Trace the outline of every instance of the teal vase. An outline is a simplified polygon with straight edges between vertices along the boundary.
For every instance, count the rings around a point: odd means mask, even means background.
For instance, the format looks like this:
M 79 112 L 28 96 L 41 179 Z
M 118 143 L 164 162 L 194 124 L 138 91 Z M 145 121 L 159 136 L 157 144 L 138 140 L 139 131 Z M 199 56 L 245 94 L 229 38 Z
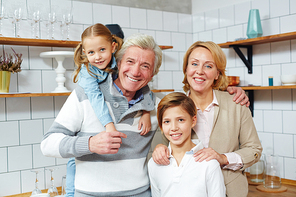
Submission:
M 247 30 L 247 37 L 250 38 L 254 38 L 262 36 L 263 33 L 261 23 L 259 12 L 259 10 L 257 9 L 251 9 L 249 12 L 249 16 Z

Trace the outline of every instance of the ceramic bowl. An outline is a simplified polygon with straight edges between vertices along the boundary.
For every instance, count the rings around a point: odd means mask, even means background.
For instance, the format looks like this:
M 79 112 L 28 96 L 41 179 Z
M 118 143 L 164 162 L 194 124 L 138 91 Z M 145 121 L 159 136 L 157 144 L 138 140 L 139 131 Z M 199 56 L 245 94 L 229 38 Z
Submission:
M 228 86 L 237 86 L 240 82 L 240 77 L 238 76 L 227 76 L 229 82 Z
M 296 85 L 296 75 L 281 75 L 281 81 L 283 85 Z

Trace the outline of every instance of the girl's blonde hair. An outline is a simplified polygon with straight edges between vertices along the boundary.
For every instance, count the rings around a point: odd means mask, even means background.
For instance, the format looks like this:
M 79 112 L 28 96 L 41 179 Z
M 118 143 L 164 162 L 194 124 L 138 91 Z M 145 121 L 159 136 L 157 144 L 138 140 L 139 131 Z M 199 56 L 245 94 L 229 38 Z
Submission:
M 178 92 L 174 92 L 167 95 L 162 99 L 158 105 L 157 110 L 157 118 L 159 127 L 162 129 L 162 125 L 163 115 L 165 111 L 169 108 L 178 106 L 180 107 L 189 114 L 192 118 L 196 115 L 197 111 L 197 110 L 193 101 L 190 97 L 187 97 L 184 93 Z
M 225 75 L 226 69 L 226 57 L 220 46 L 210 41 L 202 42 L 204 41 L 198 41 L 191 45 L 187 51 L 184 56 L 183 63 L 183 68 L 184 78 L 182 83 L 184 84 L 183 89 L 186 93 L 190 88 L 190 86 L 188 82 L 186 74 L 186 70 L 188 65 L 188 59 L 193 50 L 199 47 L 202 47 L 208 49 L 211 53 L 213 57 L 214 61 L 215 64 L 219 73 L 219 75 L 218 79 L 213 81 L 212 88 L 215 89 L 220 90 L 224 90 L 227 88 L 228 84 L 228 80 L 226 74 Z
M 83 49 L 84 39 L 88 37 L 94 36 L 101 36 L 103 37 L 112 44 L 114 41 L 117 45 L 116 49 L 116 53 L 121 48 L 123 41 L 123 40 L 115 35 L 113 35 L 107 27 L 99 23 L 97 23 L 85 29 L 81 36 L 81 41 L 76 48 L 74 54 L 74 61 L 77 67 L 77 68 L 74 73 L 74 77 L 73 82 L 76 83 L 78 78 L 78 75 L 83 64 L 87 69 L 88 73 L 92 76 L 95 76 L 95 74 L 89 70 L 89 62 L 86 55 L 83 53 Z M 111 63 L 111 61 L 108 66 L 103 70 L 106 72 L 114 72 L 112 71 L 114 70 L 110 69 Z

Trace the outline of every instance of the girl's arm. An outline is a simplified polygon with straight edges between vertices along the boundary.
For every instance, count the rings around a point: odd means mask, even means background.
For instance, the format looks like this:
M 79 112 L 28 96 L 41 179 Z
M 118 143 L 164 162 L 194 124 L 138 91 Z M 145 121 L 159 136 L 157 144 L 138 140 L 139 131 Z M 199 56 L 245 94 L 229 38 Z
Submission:
M 89 74 L 85 66 L 82 66 L 82 67 L 79 74 L 78 83 L 84 90 L 90 102 L 92 107 L 94 110 L 97 117 L 101 123 L 103 125 L 106 127 L 106 131 L 116 131 L 113 121 L 109 113 L 109 110 L 104 100 L 104 97 L 102 92 L 99 87 L 99 82 L 100 84 L 101 80 L 94 77 Z M 99 72 L 97 68 L 91 68 L 90 66 L 90 70 L 95 73 L 102 77 L 107 77 L 108 73 Z M 103 74 L 107 76 L 102 76 Z
M 148 133 L 151 129 L 151 127 L 150 112 L 148 111 L 143 111 L 143 113 L 139 121 L 138 130 L 141 130 L 142 127 L 142 130 L 140 134 L 140 135 L 144 135 Z

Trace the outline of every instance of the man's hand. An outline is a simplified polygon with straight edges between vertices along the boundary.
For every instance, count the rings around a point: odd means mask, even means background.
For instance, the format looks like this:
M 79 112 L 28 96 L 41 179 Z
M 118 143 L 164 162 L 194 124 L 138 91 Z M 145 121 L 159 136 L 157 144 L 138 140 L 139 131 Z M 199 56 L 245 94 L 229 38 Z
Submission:
M 113 131 L 109 132 L 104 131 L 94 136 L 89 138 L 89 150 L 94 153 L 101 154 L 116 154 L 121 146 L 122 140 L 121 138 L 125 138 L 127 137 L 126 134 L 117 131 Z
M 155 148 L 153 152 L 152 157 L 155 163 L 157 164 L 164 165 L 168 165 L 170 162 L 168 158 L 169 158 L 169 151 L 168 147 L 162 144 L 158 144 Z
M 250 104 L 248 96 L 246 95 L 244 90 L 242 88 L 233 86 L 229 86 L 227 89 L 227 91 L 230 93 L 228 94 L 232 94 L 236 93 L 234 97 L 233 96 L 233 101 L 237 103 L 237 104 L 240 103 L 242 105 L 246 105 L 246 107 L 249 107 Z

